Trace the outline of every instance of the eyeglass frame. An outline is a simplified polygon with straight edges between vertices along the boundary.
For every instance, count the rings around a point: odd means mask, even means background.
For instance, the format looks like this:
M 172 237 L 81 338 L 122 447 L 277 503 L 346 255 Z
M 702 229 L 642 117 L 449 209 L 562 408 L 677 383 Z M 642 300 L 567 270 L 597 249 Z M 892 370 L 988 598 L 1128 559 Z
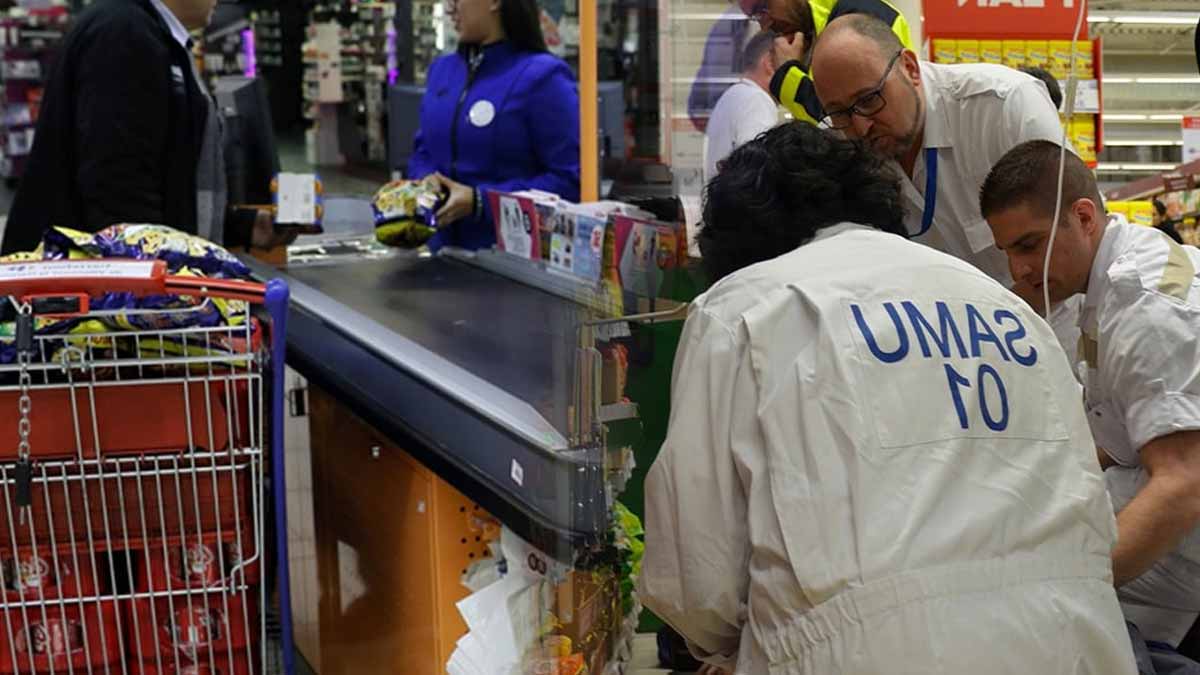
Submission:
M 857 115 L 864 118 L 871 118 L 877 115 L 887 107 L 887 100 L 882 93 L 888 79 L 897 62 L 906 50 L 900 49 L 891 59 L 881 78 L 877 87 L 861 95 L 848 107 L 827 114 L 819 121 L 833 130 L 843 130 L 853 125 L 853 117 Z M 882 103 L 879 108 L 868 114 L 859 109 L 861 103 L 876 95 Z M 840 126 L 835 126 L 832 121 L 835 115 L 847 115 L 847 124 Z

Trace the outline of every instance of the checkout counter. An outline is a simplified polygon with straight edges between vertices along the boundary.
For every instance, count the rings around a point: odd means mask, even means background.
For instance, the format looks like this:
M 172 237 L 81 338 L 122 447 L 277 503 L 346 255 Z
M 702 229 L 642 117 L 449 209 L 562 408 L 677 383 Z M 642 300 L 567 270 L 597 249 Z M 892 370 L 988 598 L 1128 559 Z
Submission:
M 600 673 L 616 652 L 621 623 L 618 581 L 608 569 L 592 570 L 583 553 L 601 544 L 610 525 L 614 467 L 605 445 L 604 422 L 637 415 L 631 403 L 600 405 L 601 361 L 594 340 L 623 321 L 609 321 L 582 283 L 499 253 L 450 251 L 431 257 L 375 245 L 367 202 L 327 198 L 326 235 L 301 238 L 283 269 L 252 263 L 258 277 L 282 277 L 292 289 L 287 338 L 287 364 L 307 380 L 316 565 L 314 579 L 292 570 L 292 585 L 315 584 L 320 590 L 316 608 L 293 602 L 298 650 L 317 673 L 440 673 L 466 628 L 454 604 L 468 595 L 460 580 L 474 562 L 489 555 L 503 525 L 570 573 L 555 585 L 561 633 L 571 636 L 589 664 L 589 673 Z M 528 565 L 547 568 L 531 554 Z

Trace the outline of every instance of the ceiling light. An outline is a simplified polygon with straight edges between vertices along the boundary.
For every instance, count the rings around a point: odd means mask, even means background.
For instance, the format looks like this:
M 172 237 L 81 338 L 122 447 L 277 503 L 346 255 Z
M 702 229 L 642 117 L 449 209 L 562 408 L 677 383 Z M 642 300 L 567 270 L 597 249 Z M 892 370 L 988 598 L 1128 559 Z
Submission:
M 1131 114 L 1109 113 L 1102 114 L 1102 119 L 1106 121 L 1141 121 L 1146 120 L 1149 116 L 1142 114 Z
M 1134 82 L 1134 78 L 1128 77 L 1102 77 L 1102 84 L 1125 84 Z
M 1195 25 L 1200 15 L 1193 15 L 1189 16 L 1180 14 L 1170 15 L 1125 15 L 1115 16 L 1111 18 L 1111 22 L 1121 24 L 1177 25 Z
M 1088 23 L 1106 23 L 1111 21 L 1110 17 L 1105 16 L 1089 15 L 1087 18 Z
M 1105 163 L 1097 163 L 1097 171 L 1108 172 L 1143 173 L 1150 173 L 1170 171 L 1175 169 L 1178 165 L 1167 163 L 1151 163 L 1129 164 Z
M 1140 77 L 1136 78 L 1136 83 L 1153 84 L 1200 84 L 1200 77 L 1194 76 L 1175 76 L 1171 77 Z
M 1150 120 L 1161 121 L 1182 121 L 1183 115 L 1181 114 L 1155 114 L 1150 116 Z
M 1182 146 L 1182 140 L 1165 140 L 1145 139 L 1127 140 L 1123 139 L 1119 140 L 1111 140 L 1105 139 L 1103 143 L 1105 147 L 1144 146 Z

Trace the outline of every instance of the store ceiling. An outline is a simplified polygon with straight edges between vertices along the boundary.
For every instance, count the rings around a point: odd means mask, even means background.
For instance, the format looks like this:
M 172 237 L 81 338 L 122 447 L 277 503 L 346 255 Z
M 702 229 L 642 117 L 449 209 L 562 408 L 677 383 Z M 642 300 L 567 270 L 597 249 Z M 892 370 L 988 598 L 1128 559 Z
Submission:
M 1140 177 L 1179 161 L 1181 157 L 1180 118 L 1185 115 L 1200 115 L 1200 78 L 1194 52 L 1194 34 L 1200 14 L 1196 0 L 1092 0 L 1089 11 L 1089 28 L 1092 38 L 1102 38 L 1104 47 L 1103 72 L 1104 136 L 1106 150 L 1101 157 L 1101 177 L 1108 182 L 1120 182 Z

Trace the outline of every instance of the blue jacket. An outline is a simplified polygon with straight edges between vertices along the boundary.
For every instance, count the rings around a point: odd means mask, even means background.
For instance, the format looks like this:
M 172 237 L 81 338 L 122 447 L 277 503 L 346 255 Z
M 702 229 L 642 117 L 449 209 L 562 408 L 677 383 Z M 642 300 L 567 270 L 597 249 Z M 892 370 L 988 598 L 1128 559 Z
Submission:
M 437 171 L 460 183 L 480 189 L 483 206 L 482 217 L 468 217 L 440 229 L 428 245 L 433 251 L 448 244 L 474 250 L 495 244 L 495 233 L 487 190 L 540 189 L 573 201 L 579 200 L 579 101 L 576 83 L 565 62 L 547 53 L 519 51 L 505 41 L 484 47 L 474 75 L 471 79 L 465 50 L 440 57 L 431 65 L 420 113 L 420 131 L 416 134 L 407 177 L 417 179 Z M 495 117 L 479 127 L 486 119 L 480 101 L 491 103 Z M 475 106 L 477 111 L 474 123 L 470 112 Z

